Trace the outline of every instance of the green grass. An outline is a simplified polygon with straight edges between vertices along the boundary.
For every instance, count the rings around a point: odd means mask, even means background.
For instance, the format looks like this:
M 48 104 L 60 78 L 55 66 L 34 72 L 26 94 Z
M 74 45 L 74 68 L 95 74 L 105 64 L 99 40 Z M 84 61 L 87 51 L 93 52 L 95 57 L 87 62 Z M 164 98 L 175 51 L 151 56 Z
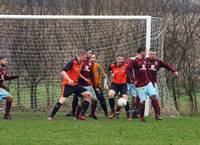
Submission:
M 25 113 L 14 112 L 13 114 L 14 120 L 6 120 L 0 119 L 0 145 L 200 145 L 200 118 L 196 117 L 170 118 L 165 118 L 161 121 L 156 121 L 152 118 L 147 118 L 147 123 L 142 123 L 137 120 L 134 120 L 130 122 L 126 121 L 123 116 L 118 120 L 109 120 L 102 117 L 97 121 L 93 120 L 82 121 L 76 120 L 75 121 L 71 118 L 66 118 L 63 113 L 58 113 L 56 120 L 52 122 L 48 122 L 47 119 L 48 113 L 37 113 L 23 112 Z

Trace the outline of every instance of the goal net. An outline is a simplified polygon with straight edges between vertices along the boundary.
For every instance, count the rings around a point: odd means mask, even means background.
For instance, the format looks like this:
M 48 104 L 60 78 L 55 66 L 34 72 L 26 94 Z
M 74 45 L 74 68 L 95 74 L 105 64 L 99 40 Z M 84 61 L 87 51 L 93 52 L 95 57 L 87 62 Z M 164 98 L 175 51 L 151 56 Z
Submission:
M 157 51 L 158 57 L 163 58 L 163 47 L 164 35 L 166 24 L 163 18 L 153 18 L 149 16 L 47 16 L 39 16 L 29 15 L 23 16 L 17 15 L 0 15 L 0 53 L 6 55 L 9 59 L 9 63 L 8 67 L 11 74 L 15 74 L 20 76 L 19 80 L 10 81 L 6 83 L 10 88 L 11 93 L 14 97 L 15 102 L 14 107 L 21 109 L 45 110 L 52 106 L 61 94 L 61 71 L 66 62 L 76 55 L 78 51 L 83 50 L 92 49 L 97 53 L 98 62 L 105 68 L 106 72 L 110 63 L 114 61 L 116 54 L 122 54 L 127 58 L 136 55 L 136 50 L 139 46 L 154 47 Z M 163 102 L 169 103 L 170 97 L 164 93 L 163 93 L 162 98 Z M 165 80 L 160 82 L 161 88 L 167 88 Z M 72 103 L 68 100 L 67 106 Z M 162 89 L 161 93 L 167 91 Z M 169 106 L 173 106 L 171 103 Z

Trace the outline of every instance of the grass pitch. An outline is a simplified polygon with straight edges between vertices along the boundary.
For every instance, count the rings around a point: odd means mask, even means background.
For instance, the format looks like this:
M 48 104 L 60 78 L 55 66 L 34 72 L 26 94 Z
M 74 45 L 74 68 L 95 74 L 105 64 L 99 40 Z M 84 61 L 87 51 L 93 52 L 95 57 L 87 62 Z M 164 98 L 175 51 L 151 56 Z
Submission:
M 100 117 L 98 121 L 91 119 L 84 121 L 75 120 L 69 117 L 65 117 L 63 112 L 57 114 L 55 121 L 49 123 L 47 120 L 48 113 L 13 112 L 13 120 L 6 120 L 0 119 L 0 145 L 200 145 L 200 118 L 198 117 L 169 118 L 165 118 L 161 121 L 155 121 L 154 118 L 148 117 L 146 123 L 141 123 L 138 119 L 128 122 L 123 115 L 120 119 L 111 120 Z

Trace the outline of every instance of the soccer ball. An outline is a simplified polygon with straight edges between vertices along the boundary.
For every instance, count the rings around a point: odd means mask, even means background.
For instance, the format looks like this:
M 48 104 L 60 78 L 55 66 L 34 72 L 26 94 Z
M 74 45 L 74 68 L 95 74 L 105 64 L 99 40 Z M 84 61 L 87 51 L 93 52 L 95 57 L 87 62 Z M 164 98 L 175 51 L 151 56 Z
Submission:
M 118 99 L 118 103 L 117 101 L 118 106 L 123 107 L 125 107 L 127 105 L 127 101 L 123 98 Z

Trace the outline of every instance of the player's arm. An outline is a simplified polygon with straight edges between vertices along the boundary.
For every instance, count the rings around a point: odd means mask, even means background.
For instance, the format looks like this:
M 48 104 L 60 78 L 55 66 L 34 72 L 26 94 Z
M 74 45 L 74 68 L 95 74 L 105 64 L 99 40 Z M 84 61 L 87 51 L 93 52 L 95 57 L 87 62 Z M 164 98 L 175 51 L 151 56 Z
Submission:
M 168 70 L 174 73 L 174 75 L 178 76 L 179 75 L 176 69 L 172 66 L 171 65 L 160 60 L 159 63 L 160 63 L 160 67 L 166 68 Z
M 126 63 L 128 64 L 126 71 L 127 75 L 130 79 L 132 82 L 133 83 L 137 82 L 136 81 L 134 76 L 133 75 L 134 61 L 135 60 L 130 60 Z
M 85 77 L 81 74 L 78 76 L 87 82 L 87 83 L 91 84 L 91 81 Z
M 107 75 L 102 67 L 99 65 L 98 70 L 101 74 L 103 78 L 107 78 Z
M 5 71 L 1 76 L 0 80 L 11 80 L 19 78 L 19 76 L 15 75 L 11 76 L 11 74 L 10 76 L 7 70 L 5 70 Z
M 93 64 L 90 72 L 90 78 L 91 82 L 90 83 L 94 86 L 95 83 L 93 70 Z
M 69 85 L 74 85 L 74 81 L 70 78 L 66 72 L 72 68 L 73 66 L 73 61 L 69 61 L 65 66 L 63 69 L 63 71 L 61 73 L 66 80 L 67 80 Z
M 104 89 L 108 90 L 109 89 L 108 84 L 108 80 L 107 75 L 102 67 L 99 65 L 98 71 L 100 72 L 103 78 L 104 85 Z
M 112 63 L 109 67 L 109 73 L 111 74 L 111 78 L 115 77 L 114 76 L 112 69 Z
M 4 75 L 4 78 L 2 79 L 7 80 L 11 80 L 19 78 L 20 77 L 15 75 L 13 76 Z

